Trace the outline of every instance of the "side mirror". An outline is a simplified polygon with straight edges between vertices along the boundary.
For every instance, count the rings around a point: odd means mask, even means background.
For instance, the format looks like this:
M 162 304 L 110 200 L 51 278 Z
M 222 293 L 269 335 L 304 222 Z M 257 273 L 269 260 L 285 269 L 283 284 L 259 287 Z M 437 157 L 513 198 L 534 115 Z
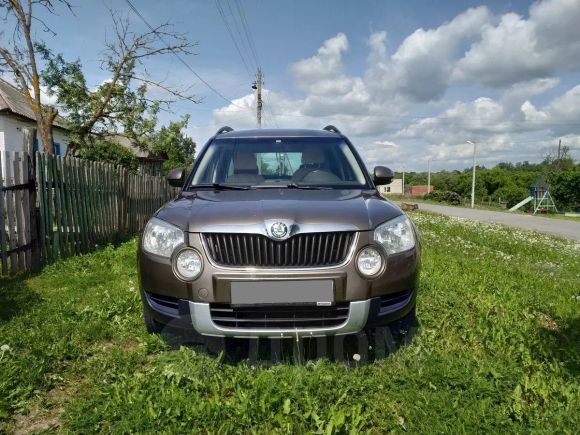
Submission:
M 376 185 L 381 185 L 390 184 L 394 177 L 394 173 L 390 168 L 382 166 L 375 166 L 373 173 L 373 180 Z
M 176 168 L 171 170 L 170 170 L 167 176 L 167 180 L 170 185 L 174 187 L 183 187 L 183 186 L 185 179 L 185 172 L 184 168 Z

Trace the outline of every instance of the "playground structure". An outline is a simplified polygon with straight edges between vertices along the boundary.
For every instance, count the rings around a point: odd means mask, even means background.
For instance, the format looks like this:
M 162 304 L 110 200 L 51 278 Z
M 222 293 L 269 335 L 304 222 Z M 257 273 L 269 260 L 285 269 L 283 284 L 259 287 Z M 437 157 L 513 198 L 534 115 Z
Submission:
M 508 210 L 511 212 L 520 208 L 533 200 L 533 216 L 539 211 L 542 212 L 558 212 L 557 208 L 549 191 L 549 186 L 542 178 L 538 177 L 530 188 L 529 192 L 529 196 Z

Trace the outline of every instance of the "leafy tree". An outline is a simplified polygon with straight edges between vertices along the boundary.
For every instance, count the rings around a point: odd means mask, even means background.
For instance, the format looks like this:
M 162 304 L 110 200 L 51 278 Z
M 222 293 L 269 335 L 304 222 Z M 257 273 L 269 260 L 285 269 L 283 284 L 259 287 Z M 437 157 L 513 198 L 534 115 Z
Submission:
M 499 201 L 499 200 L 507 202 L 507 207 L 510 208 L 529 196 L 529 190 L 521 186 L 518 186 L 512 183 L 509 184 L 496 189 L 492 196 L 495 201 Z
M 189 119 L 189 115 L 185 115 L 181 121 L 177 121 L 171 122 L 168 126 L 164 126 L 150 136 L 149 143 L 150 141 L 149 149 L 156 155 L 165 159 L 163 166 L 164 172 L 173 168 L 190 166 L 193 162 L 195 153 L 196 143 L 189 137 L 185 135 L 184 131 L 187 127 Z
M 17 0 L 0 0 L 0 12 L 4 23 L 15 22 L 14 29 L 10 32 L 13 36 L 0 46 L 0 73 L 6 71 L 12 74 L 35 117 L 38 130 L 43 148 L 47 153 L 54 154 L 54 147 L 52 127 L 59 111 L 53 106 L 42 104 L 40 76 L 41 65 L 39 61 L 45 51 L 44 43 L 35 36 L 40 33 L 35 31 L 37 24 L 44 33 L 55 35 L 54 31 L 36 15 L 35 6 L 42 7 L 50 13 L 55 13 L 55 4 L 60 3 L 71 9 L 70 3 L 65 0 L 58 0 L 54 1 L 48 0 L 25 1 Z
M 577 165 L 574 171 L 561 172 L 553 177 L 551 184 L 551 194 L 558 207 L 569 209 L 576 209 L 580 208 L 580 165 Z

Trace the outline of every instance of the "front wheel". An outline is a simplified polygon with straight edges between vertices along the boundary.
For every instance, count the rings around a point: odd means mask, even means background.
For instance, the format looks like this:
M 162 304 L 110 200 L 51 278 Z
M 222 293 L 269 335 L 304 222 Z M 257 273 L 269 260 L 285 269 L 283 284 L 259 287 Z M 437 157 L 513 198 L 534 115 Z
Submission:
M 412 309 L 403 317 L 389 324 L 390 329 L 393 334 L 399 334 L 403 335 L 412 334 L 415 332 L 419 325 L 416 314 L 416 305 L 414 305 Z
M 160 323 L 154 320 L 153 318 L 147 310 L 144 310 L 143 314 L 145 326 L 148 333 L 153 334 L 160 334 L 163 330 L 163 325 Z

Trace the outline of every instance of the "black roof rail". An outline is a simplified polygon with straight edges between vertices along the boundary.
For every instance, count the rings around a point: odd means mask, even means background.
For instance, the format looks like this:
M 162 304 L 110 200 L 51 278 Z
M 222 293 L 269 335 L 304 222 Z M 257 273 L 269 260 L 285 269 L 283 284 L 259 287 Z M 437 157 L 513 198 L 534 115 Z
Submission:
M 331 132 L 334 132 L 338 134 L 341 134 L 340 130 L 334 126 L 332 125 L 327 125 L 327 126 L 323 128 L 323 130 Z
M 234 129 L 228 126 L 224 126 L 219 129 L 216 134 L 217 135 L 228 132 L 234 131 Z

